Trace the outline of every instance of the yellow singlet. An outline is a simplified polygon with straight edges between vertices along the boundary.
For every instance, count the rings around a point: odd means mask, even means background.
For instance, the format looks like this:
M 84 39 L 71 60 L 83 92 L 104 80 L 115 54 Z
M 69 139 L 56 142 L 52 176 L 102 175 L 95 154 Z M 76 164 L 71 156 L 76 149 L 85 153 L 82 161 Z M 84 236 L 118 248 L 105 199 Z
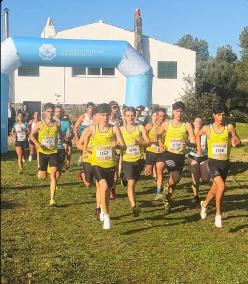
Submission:
M 146 147 L 146 151 L 148 151 L 154 153 L 161 153 L 160 148 L 159 150 L 158 135 L 157 125 L 155 124 L 154 123 L 151 129 L 150 129 L 148 133 L 148 137 L 150 138 L 151 144 L 150 146 Z
M 220 133 L 216 133 L 213 128 L 213 124 L 209 125 L 210 129 L 210 133 L 207 140 L 208 150 L 208 157 L 213 159 L 220 160 L 227 160 L 229 159 L 230 151 L 229 137 L 228 132 L 227 125 L 224 126 L 224 130 Z
M 187 138 L 186 126 L 185 123 L 180 123 L 182 124 L 178 127 L 173 127 L 172 122 L 171 120 L 168 125 L 167 131 L 166 131 L 164 144 L 165 148 L 168 152 L 171 152 L 177 154 L 185 154 L 185 145 Z
M 135 145 L 134 142 L 136 140 L 141 140 L 139 139 L 143 136 L 142 135 L 139 129 L 139 126 L 136 126 L 135 130 L 131 132 L 129 132 L 126 128 L 126 126 L 123 126 L 122 131 L 122 135 L 127 148 L 123 155 L 123 161 L 130 162 L 135 162 L 139 160 L 144 158 L 143 152 L 143 147 L 139 145 Z
M 91 160 L 92 165 L 101 166 L 99 167 L 106 168 L 110 168 L 115 166 L 115 152 L 113 149 L 114 144 L 115 140 L 115 135 L 113 132 L 113 127 L 109 126 L 108 130 L 105 132 L 100 132 L 99 130 L 99 126 L 97 125 L 95 129 L 95 133 L 92 138 L 92 156 Z
M 37 151 L 42 153 L 47 154 L 57 153 L 57 149 L 58 131 L 58 127 L 56 123 L 52 126 L 50 127 L 44 122 L 46 121 L 42 121 L 43 125 L 42 129 L 38 131 L 38 142 L 42 145 L 46 147 L 48 149 L 43 149 L 42 147 L 38 148 L 38 150 Z

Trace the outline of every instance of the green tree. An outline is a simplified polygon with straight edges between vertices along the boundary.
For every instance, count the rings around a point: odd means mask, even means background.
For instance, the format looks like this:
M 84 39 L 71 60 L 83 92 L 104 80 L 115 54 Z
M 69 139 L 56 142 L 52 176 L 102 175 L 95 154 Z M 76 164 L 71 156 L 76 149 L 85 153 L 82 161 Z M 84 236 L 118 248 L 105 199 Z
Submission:
M 216 56 L 216 60 L 228 62 L 226 63 L 235 63 L 237 59 L 237 55 L 233 52 L 232 47 L 229 45 L 228 45 L 218 48 Z
M 177 45 L 182 47 L 190 49 L 196 51 L 196 60 L 197 62 L 202 61 L 207 61 L 209 58 L 208 44 L 207 41 L 200 39 L 191 37 L 193 36 L 189 34 L 186 35 L 184 35 L 177 43 Z
M 248 60 L 248 26 L 246 26 L 240 34 L 239 38 L 241 50 L 241 60 L 244 61 Z

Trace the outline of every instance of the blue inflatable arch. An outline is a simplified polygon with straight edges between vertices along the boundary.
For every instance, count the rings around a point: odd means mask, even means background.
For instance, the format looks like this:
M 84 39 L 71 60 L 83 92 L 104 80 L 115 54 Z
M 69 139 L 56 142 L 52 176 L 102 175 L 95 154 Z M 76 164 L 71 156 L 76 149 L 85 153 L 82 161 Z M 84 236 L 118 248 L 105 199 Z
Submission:
M 103 67 L 108 68 L 115 67 L 127 78 L 125 100 L 125 104 L 134 106 L 141 105 L 147 106 L 151 104 L 152 92 L 152 70 L 150 66 L 137 52 L 128 42 L 124 41 L 96 40 L 76 40 L 62 39 L 40 38 L 19 38 L 9 38 L 2 43 L 1 48 L 1 153 L 5 153 L 9 150 L 7 141 L 8 135 L 8 117 L 7 113 L 8 105 L 9 81 L 9 75 L 20 66 L 34 66 L 89 67 Z

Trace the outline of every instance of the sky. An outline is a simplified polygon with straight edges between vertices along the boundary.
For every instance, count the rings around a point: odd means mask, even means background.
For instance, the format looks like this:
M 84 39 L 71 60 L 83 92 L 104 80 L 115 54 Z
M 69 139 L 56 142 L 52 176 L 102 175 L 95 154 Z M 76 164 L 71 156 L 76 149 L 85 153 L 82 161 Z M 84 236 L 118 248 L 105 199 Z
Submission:
M 143 34 L 153 38 L 173 44 L 177 43 L 182 36 L 188 34 L 208 42 L 210 55 L 215 56 L 218 48 L 230 44 L 238 57 L 240 52 L 239 43 L 239 34 L 248 24 L 248 0 L 139 0 L 41 0 L 2 0 L 2 14 L 5 7 L 9 8 L 9 26 L 10 36 L 22 36 L 39 37 L 46 23 L 48 16 L 52 19 L 56 29 L 58 31 L 92 23 L 101 20 L 109 24 L 133 31 L 134 13 L 136 8 L 140 8 L 143 22 Z

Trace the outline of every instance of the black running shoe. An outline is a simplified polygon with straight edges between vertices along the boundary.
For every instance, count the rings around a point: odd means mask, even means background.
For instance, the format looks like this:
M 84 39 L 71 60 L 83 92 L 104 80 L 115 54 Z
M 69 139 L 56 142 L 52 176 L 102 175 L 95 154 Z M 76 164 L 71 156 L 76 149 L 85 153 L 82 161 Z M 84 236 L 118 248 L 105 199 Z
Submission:
M 133 215 L 134 217 L 138 217 L 139 216 L 140 208 L 136 206 L 134 206 L 132 210 Z
M 192 203 L 195 204 L 200 204 L 200 198 L 197 194 L 197 196 L 194 196 L 193 200 L 192 198 Z

